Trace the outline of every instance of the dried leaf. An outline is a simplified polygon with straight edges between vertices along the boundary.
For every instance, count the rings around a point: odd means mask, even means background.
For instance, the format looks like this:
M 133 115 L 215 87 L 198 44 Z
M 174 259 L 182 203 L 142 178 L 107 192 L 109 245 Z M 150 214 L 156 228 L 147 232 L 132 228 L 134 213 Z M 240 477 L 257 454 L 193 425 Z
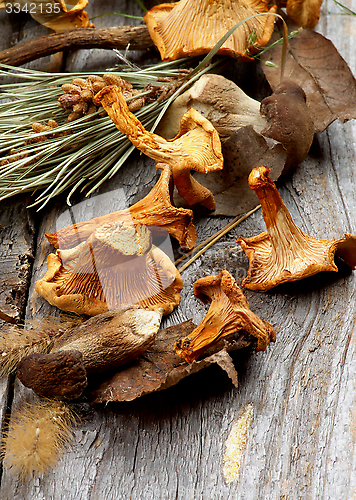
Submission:
M 216 363 L 225 370 L 236 386 L 237 384 L 237 374 L 228 352 L 250 346 L 254 340 L 248 335 L 239 334 L 226 338 L 207 351 L 204 358 L 189 364 L 176 354 L 173 347 L 175 342 L 183 336 L 187 336 L 196 326 L 190 320 L 159 331 L 155 344 L 139 358 L 125 368 L 119 371 L 93 389 L 90 394 L 91 403 L 95 404 L 113 401 L 131 401 L 139 397 L 153 392 L 171 387 L 187 376 Z
M 338 118 L 341 123 L 356 117 L 356 81 L 350 69 L 331 41 L 320 34 L 308 29 L 302 29 L 299 34 L 289 40 L 289 44 L 284 75 L 285 79 L 289 79 L 299 84 L 304 90 L 307 95 L 307 99 L 314 121 L 316 132 L 322 132 L 331 123 Z M 263 65 L 262 68 L 269 83 L 273 90 L 280 82 L 280 68 Z M 261 57 L 262 62 L 270 61 L 279 66 L 281 62 L 281 43 L 275 47 L 265 52 Z M 275 34 L 275 39 L 279 38 Z
M 271 176 L 273 180 L 277 180 L 283 169 L 286 161 L 287 153 L 281 144 L 271 139 L 266 138 L 254 131 L 253 126 L 247 126 L 234 131 L 231 135 L 223 144 L 224 167 L 222 171 L 213 172 L 206 176 L 197 173 L 193 176 L 213 193 L 216 204 L 216 209 L 212 215 L 218 215 L 235 216 L 248 211 L 255 207 L 258 201 L 256 197 L 252 195 L 248 185 L 248 177 L 252 169 L 259 165 L 265 165 L 271 168 Z M 178 201 L 176 198 L 176 203 L 182 204 Z

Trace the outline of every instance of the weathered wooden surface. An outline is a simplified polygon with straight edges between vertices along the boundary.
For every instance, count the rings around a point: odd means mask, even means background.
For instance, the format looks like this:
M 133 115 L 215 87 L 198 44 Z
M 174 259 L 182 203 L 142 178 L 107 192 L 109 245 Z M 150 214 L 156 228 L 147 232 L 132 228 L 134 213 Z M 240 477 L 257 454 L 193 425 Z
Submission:
M 217 366 L 188 378 L 175 387 L 130 403 L 91 407 L 85 402 L 77 408 L 83 420 L 76 430 L 73 448 L 64 455 L 56 468 L 44 478 L 22 484 L 9 470 L 3 473 L 0 494 L 1 499 L 77 500 L 126 499 L 178 500 L 343 499 L 356 499 L 355 451 L 356 427 L 355 373 L 356 309 L 356 275 L 341 265 L 339 273 L 326 273 L 261 294 L 245 291 L 252 310 L 274 325 L 278 340 L 263 353 L 240 352 L 233 354 L 239 374 L 239 388 L 235 389 L 225 374 Z M 279 188 L 282 196 L 297 224 L 313 236 L 329 239 L 342 237 L 345 232 L 356 233 L 355 163 L 356 149 L 356 123 L 352 121 L 342 125 L 336 122 L 317 138 L 316 145 L 307 159 Z M 235 243 L 236 238 L 254 235 L 265 229 L 261 213 L 257 212 L 212 248 L 183 273 L 184 286 L 181 305 L 164 321 L 163 327 L 191 318 L 196 324 L 204 316 L 206 308 L 192 297 L 192 283 L 203 275 L 217 273 L 225 267 L 240 281 L 247 270 L 247 259 Z M 99 193 L 112 192 L 105 199 L 116 210 L 124 192 L 127 203 L 131 204 L 141 198 L 155 182 L 154 163 L 136 154 L 108 186 L 104 186 Z M 355 74 L 356 58 L 354 48 L 356 17 L 340 14 L 340 9 L 330 0 L 326 0 L 318 30 L 332 40 Z M 44 233 L 55 228 L 57 217 L 65 208 L 58 200 L 46 213 L 37 214 L 37 245 L 27 307 L 27 317 L 56 312 L 34 293 L 34 281 L 44 273 L 46 256 L 51 249 L 44 239 Z M 252 417 L 251 425 L 245 424 L 247 436 L 239 473 L 233 481 L 227 482 L 223 473 L 225 445 L 234 422 L 246 409 Z M 97 50 L 72 53 L 66 63 L 71 70 L 88 69 L 99 56 Z M 203 240 L 227 222 L 222 218 L 197 221 L 198 238 Z M 139 12 L 135 2 L 123 2 L 118 5 L 105 4 L 106 11 Z M 98 215 L 94 196 L 91 207 L 80 205 L 79 212 Z M 24 390 L 16 385 L 15 400 L 23 397 Z M 356 10 L 354 2 L 344 2 L 351 9 Z M 8 227 L 12 228 L 16 221 L 8 220 Z

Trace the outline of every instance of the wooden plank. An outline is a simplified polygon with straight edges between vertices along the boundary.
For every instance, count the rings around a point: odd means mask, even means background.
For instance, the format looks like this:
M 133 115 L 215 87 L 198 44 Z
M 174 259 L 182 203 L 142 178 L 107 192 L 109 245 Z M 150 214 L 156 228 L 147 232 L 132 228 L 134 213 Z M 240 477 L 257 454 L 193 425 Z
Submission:
M 27 196 L 20 196 L 15 199 L 5 200 L 0 204 L 0 318 L 10 321 L 15 321 L 20 319 L 24 314 L 26 304 L 28 287 L 30 282 L 32 265 L 34 256 L 35 238 L 35 226 L 32 213 L 27 210 L 26 206 L 29 202 L 30 198 Z
M 235 389 L 225 374 L 216 366 L 185 380 L 175 387 L 128 404 L 114 404 L 90 408 L 84 400 L 77 408 L 83 419 L 76 431 L 73 448 L 64 455 L 56 468 L 43 479 L 23 484 L 6 470 L 0 490 L 3 500 L 28 498 L 82 500 L 92 499 L 199 500 L 244 499 L 355 498 L 355 399 L 356 275 L 340 265 L 340 273 L 324 273 L 299 282 L 283 286 L 264 294 L 245 291 L 252 309 L 276 328 L 278 340 L 264 353 L 238 352 L 233 355 L 239 374 L 239 387 Z M 326 239 L 339 238 L 346 232 L 356 233 L 355 166 L 355 125 L 354 121 L 342 125 L 336 122 L 318 137 L 319 146 L 281 186 L 281 194 L 297 224 L 313 236 Z M 183 273 L 184 285 L 181 304 L 162 325 L 167 326 L 192 317 L 196 324 L 204 315 L 207 308 L 192 297 L 193 282 L 200 277 L 227 268 L 239 281 L 247 271 L 247 259 L 234 242 L 236 238 L 254 235 L 265 229 L 259 211 L 212 248 Z M 148 190 L 154 182 L 154 164 L 137 154 L 118 174 L 110 185 L 102 188 L 101 193 L 122 188 L 130 204 L 142 197 L 141 186 Z M 337 40 L 336 44 L 355 72 L 351 17 L 336 15 L 327 1 L 321 24 L 325 35 Z M 44 260 L 49 248 L 42 235 L 55 224 L 59 209 L 58 205 L 47 210 L 40 227 L 27 315 L 55 312 L 33 294 L 33 282 L 45 272 Z M 235 422 L 239 422 L 242 432 L 239 439 L 240 449 L 235 449 L 234 475 L 224 475 L 225 445 Z M 220 219 L 202 219 L 196 224 L 202 240 L 227 222 Z M 108 198 L 115 206 L 118 198 L 111 194 Z M 25 393 L 21 388 L 18 398 Z

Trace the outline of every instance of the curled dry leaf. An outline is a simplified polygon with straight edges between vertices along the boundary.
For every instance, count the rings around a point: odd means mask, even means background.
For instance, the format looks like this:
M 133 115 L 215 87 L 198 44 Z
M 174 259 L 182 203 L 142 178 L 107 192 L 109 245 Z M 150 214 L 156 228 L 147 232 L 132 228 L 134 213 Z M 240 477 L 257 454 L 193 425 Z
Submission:
M 175 3 L 165 3 L 154 7 L 145 13 L 144 21 L 147 25 L 151 37 L 158 49 L 163 60 L 173 60 L 189 56 L 196 56 L 209 52 L 227 32 L 231 28 L 241 21 L 257 14 L 264 13 L 276 13 L 277 9 L 275 5 L 269 8 L 266 1 L 262 0 L 253 1 L 249 0 L 221 0 L 217 2 L 212 2 L 208 0 L 183 0 Z M 222 46 L 217 53 L 247 60 L 251 59 L 251 52 L 256 51 L 256 47 L 263 47 L 269 40 L 273 31 L 275 17 L 266 15 L 249 19 L 233 33 Z M 255 42 L 251 41 L 251 36 L 255 36 Z
M 177 384 L 180 380 L 209 366 L 216 363 L 224 369 L 235 385 L 237 385 L 237 374 L 228 352 L 248 347 L 254 342 L 252 337 L 238 333 L 225 338 L 206 351 L 201 360 L 188 364 L 174 352 L 173 345 L 180 338 L 188 335 L 196 327 L 190 320 L 180 324 L 159 331 L 154 344 L 140 357 L 110 377 L 97 383 L 90 393 L 91 404 L 95 404 L 113 401 L 130 401 L 147 394 L 168 388 Z
M 342 123 L 356 117 L 356 81 L 350 69 L 331 41 L 320 34 L 308 29 L 303 29 L 300 33 L 289 40 L 284 74 L 286 78 L 300 85 L 306 93 L 307 101 L 314 123 L 315 132 L 322 132 L 329 124 L 338 118 Z M 280 84 L 280 66 L 282 46 L 278 45 L 261 55 L 262 62 L 270 61 L 275 63 L 277 67 L 262 65 L 263 71 L 273 90 Z
M 313 238 L 301 230 L 293 221 L 288 210 L 284 204 L 275 185 L 270 179 L 267 167 L 257 167 L 251 173 L 249 179 L 250 188 L 255 191 L 260 200 L 267 231 L 251 238 L 238 238 L 237 242 L 241 245 L 249 260 L 250 264 L 247 277 L 242 281 L 241 285 L 252 290 L 264 292 L 282 283 L 294 281 L 311 276 L 321 271 L 339 271 L 333 259 L 336 253 L 352 268 L 356 270 L 356 235 L 347 234 L 342 239 L 330 241 Z
M 214 198 L 211 192 L 195 180 L 191 175 L 192 170 L 206 174 L 223 168 L 223 159 L 220 140 L 217 132 L 209 121 L 194 109 L 190 109 L 182 116 L 179 134 L 173 139 L 168 141 L 156 134 L 147 131 L 134 114 L 130 112 L 123 96 L 121 88 L 114 86 L 107 86 L 95 96 L 95 102 L 101 104 L 119 130 L 126 135 L 135 147 L 160 164 L 167 164 L 172 168 L 174 183 L 183 199 L 191 206 L 201 204 L 210 210 L 214 210 L 215 206 Z
M 257 350 L 265 350 L 270 341 L 275 341 L 275 333 L 273 327 L 267 322 L 262 320 L 251 311 L 247 300 L 229 272 L 223 269 L 217 276 L 207 276 L 196 281 L 194 285 L 194 295 L 205 303 L 210 303 L 209 309 L 204 319 L 188 336 L 180 339 L 175 345 L 176 353 L 190 363 L 199 358 L 205 350 L 223 337 L 241 331 L 257 338 Z

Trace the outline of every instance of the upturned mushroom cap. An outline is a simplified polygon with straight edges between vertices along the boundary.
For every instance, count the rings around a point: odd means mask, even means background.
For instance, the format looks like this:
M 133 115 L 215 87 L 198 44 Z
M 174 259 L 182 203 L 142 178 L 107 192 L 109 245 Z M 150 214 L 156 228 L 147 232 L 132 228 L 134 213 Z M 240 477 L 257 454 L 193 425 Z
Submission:
M 278 10 L 275 5 L 269 9 L 266 0 L 221 0 L 212 2 L 208 0 L 182 0 L 178 3 L 164 3 L 153 8 L 145 13 L 144 21 L 147 25 L 151 38 L 159 50 L 162 60 L 173 60 L 189 56 L 195 56 L 208 53 L 226 33 L 230 29 L 242 20 L 259 13 L 274 13 Z M 252 58 L 248 53 L 254 50 L 255 46 L 262 47 L 268 42 L 273 32 L 275 17 L 266 15 L 253 18 L 248 20 L 238 28 L 234 32 L 222 46 L 217 53 L 248 60 Z M 253 33 L 257 37 L 253 45 L 250 38 Z
M 167 255 L 160 249 L 151 245 L 151 234 L 147 227 L 119 222 L 99 226 L 88 239 L 72 249 L 58 250 L 56 255 L 50 254 L 47 259 L 48 269 L 44 277 L 35 283 L 35 290 L 51 304 L 63 310 L 92 316 L 126 305 L 138 304 L 151 309 L 163 309 L 164 314 L 168 314 L 179 304 L 182 281 L 179 273 Z
M 275 334 L 272 326 L 267 322 L 262 320 L 251 311 L 247 300 L 231 275 L 224 269 L 218 276 L 209 276 L 197 280 L 194 285 L 194 295 L 205 303 L 210 303 L 209 309 L 204 319 L 189 336 L 179 340 L 175 345 L 176 353 L 190 363 L 197 359 L 210 345 L 227 336 L 240 331 L 247 333 L 257 338 L 257 350 L 265 350 L 270 341 L 275 341 Z
M 193 222 L 193 214 L 192 210 L 183 208 L 178 208 L 172 205 L 173 178 L 172 168 L 165 164 L 160 164 L 156 167 L 162 171 L 159 179 L 156 184 L 146 196 L 128 209 L 111 213 L 100 217 L 96 217 L 88 221 L 78 223 L 71 225 L 51 234 L 46 234 L 48 241 L 56 248 L 66 249 L 71 248 L 86 240 L 97 228 L 104 224 L 118 222 L 133 222 L 134 224 L 158 227 L 166 230 L 173 237 L 177 239 L 182 248 L 192 249 L 196 242 L 196 231 Z
M 294 223 L 288 210 L 284 204 L 275 185 L 270 179 L 267 167 L 258 167 L 252 170 L 249 179 L 250 188 L 256 192 L 261 204 L 267 231 L 248 239 L 238 238 L 237 241 L 246 253 L 250 263 L 247 277 L 242 281 L 241 286 L 257 291 L 266 291 L 282 283 L 299 280 L 322 271 L 339 271 L 333 259 L 336 252 L 351 268 L 356 269 L 356 235 L 347 234 L 342 239 L 331 241 L 313 238 L 304 232 Z
M 119 87 L 109 86 L 101 90 L 95 97 L 95 102 L 102 105 L 118 129 L 127 136 L 135 147 L 160 164 L 167 164 L 173 169 L 173 179 L 180 195 L 186 200 L 189 205 L 200 203 L 210 210 L 214 210 L 215 206 L 214 198 L 211 192 L 199 184 L 190 174 L 191 170 L 206 174 L 223 168 L 223 159 L 219 135 L 210 122 L 194 109 L 190 109 L 182 116 L 179 134 L 173 140 L 167 140 L 156 134 L 147 131 L 133 113 L 131 113 Z

